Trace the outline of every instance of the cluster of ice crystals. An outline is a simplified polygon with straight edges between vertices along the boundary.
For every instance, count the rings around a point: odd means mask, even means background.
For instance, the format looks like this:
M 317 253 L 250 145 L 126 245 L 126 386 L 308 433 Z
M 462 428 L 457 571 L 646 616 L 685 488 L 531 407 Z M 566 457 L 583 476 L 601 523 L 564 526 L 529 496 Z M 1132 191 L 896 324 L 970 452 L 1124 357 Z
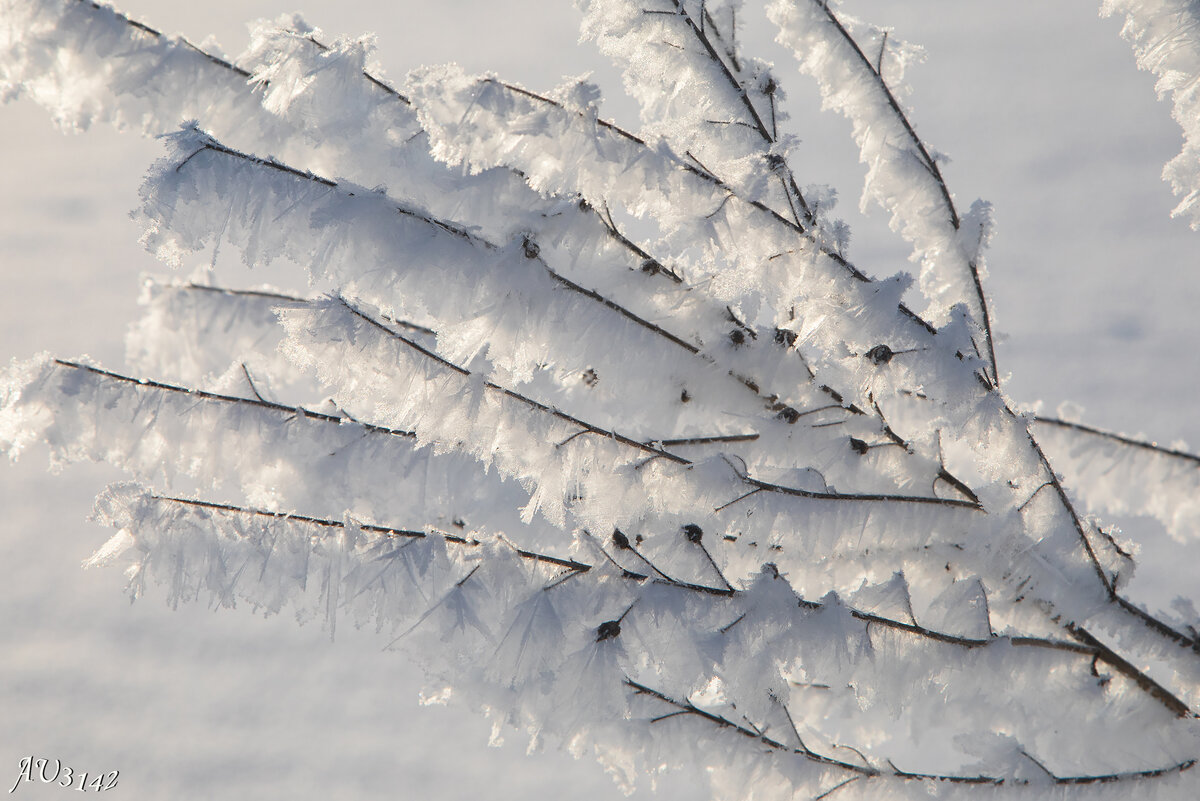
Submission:
M 1172 115 L 1183 131 L 1184 141 L 1182 152 L 1165 166 L 1163 176 L 1181 199 L 1173 214 L 1190 218 L 1192 228 L 1200 228 L 1200 80 L 1200 10 L 1189 0 L 1103 0 L 1100 14 L 1125 16 L 1121 34 L 1133 47 L 1139 67 L 1153 73 L 1157 79 L 1156 87 L 1160 97 L 1170 96 L 1173 106 Z

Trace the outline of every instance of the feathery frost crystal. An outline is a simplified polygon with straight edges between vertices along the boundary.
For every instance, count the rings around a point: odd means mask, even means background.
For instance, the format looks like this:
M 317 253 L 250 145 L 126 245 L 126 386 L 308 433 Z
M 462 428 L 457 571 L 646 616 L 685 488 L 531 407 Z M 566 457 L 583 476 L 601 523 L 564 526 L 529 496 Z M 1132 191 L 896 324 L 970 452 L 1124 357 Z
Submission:
M 620 65 L 644 126 L 632 133 L 598 117 L 599 89 L 580 79 L 543 93 L 450 66 L 422 68 L 395 84 L 372 71 L 372 38 L 328 40 L 295 15 L 257 25 L 248 51 L 232 61 L 85 0 L 8 0 L 0 8 L 0 80 L 6 96 L 31 98 L 69 128 L 106 120 L 163 136 L 166 151 L 140 190 L 145 246 L 171 267 L 210 265 L 183 278 L 147 282 L 124 371 L 46 355 L 14 364 L 0 379 L 0 443 L 11 455 L 44 440 L 55 463 L 103 459 L 131 475 L 97 499 L 96 518 L 117 531 L 88 564 L 124 564 L 130 591 L 298 616 L 371 625 L 425 663 L 431 680 L 530 738 L 598 757 L 626 790 L 674 767 L 711 775 L 714 799 L 1194 799 L 1200 791 L 1200 636 L 1187 601 L 1168 618 L 1126 598 L 1134 550 L 1090 513 L 1154 515 L 1182 543 L 1198 536 L 1200 458 L 1012 408 L 1000 385 L 984 283 L 991 211 L 983 200 L 962 207 L 909 115 L 904 69 L 921 51 L 821 0 L 770 0 L 765 12 L 828 108 L 847 117 L 867 171 L 863 202 L 879 203 L 911 248 L 918 274 L 878 278 L 850 259 L 826 194 L 793 175 L 782 70 L 739 49 L 740 0 L 579 0 L 583 34 Z M 1104 13 L 1121 13 L 1141 65 L 1156 72 L 1188 142 L 1166 174 L 1195 218 L 1198 44 L 1195 3 L 1107 0 Z M 253 270 L 280 263 L 297 269 L 292 288 L 263 288 Z

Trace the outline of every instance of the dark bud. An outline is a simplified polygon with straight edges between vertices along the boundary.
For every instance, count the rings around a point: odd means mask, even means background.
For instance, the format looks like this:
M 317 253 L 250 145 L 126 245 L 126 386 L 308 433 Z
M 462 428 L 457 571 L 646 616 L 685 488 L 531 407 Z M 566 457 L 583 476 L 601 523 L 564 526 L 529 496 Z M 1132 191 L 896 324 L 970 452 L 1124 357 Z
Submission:
M 785 161 L 782 155 L 771 153 L 766 156 L 766 160 L 768 165 L 773 171 L 785 167 Z
M 628 538 L 625 534 L 618 529 L 614 529 L 612 536 L 612 543 L 617 549 L 624 550 L 628 550 L 632 547 Z
M 637 545 L 641 545 L 644 541 L 644 537 L 640 534 L 636 534 L 634 540 Z
M 538 257 L 540 252 L 540 249 L 536 242 L 527 237 L 525 237 L 522 244 L 525 257 L 529 259 L 534 259 Z
M 687 403 L 691 400 L 691 396 L 687 390 L 683 389 L 680 396 L 680 401 L 683 403 Z
M 791 330 L 776 328 L 774 338 L 775 343 L 788 347 L 794 346 L 798 338 L 798 334 Z
M 585 199 L 581 198 L 578 202 L 578 208 L 582 211 L 589 211 L 591 208 L 590 204 Z
M 584 383 L 589 387 L 591 387 L 598 383 L 599 377 L 595 370 L 591 368 L 589 368 L 581 373 L 581 377 Z
M 456 517 L 452 521 L 452 525 L 460 529 L 465 528 L 465 521 L 461 518 Z
M 773 95 L 777 89 L 777 85 L 772 76 L 768 78 L 767 82 L 763 89 L 764 94 L 769 95 Z
M 658 262 L 651 258 L 647 258 L 642 263 L 640 268 L 642 272 L 651 275 L 655 275 L 662 271 L 662 266 Z
M 793 424 L 797 422 L 801 414 L 794 408 L 785 405 L 777 413 L 776 418 L 784 421 L 789 424 Z
M 780 573 L 776 564 L 772 562 L 767 562 L 762 565 L 763 570 L 769 573 L 773 579 L 780 579 Z
M 730 331 L 729 336 L 730 341 L 736 346 L 742 346 L 745 342 L 745 333 L 740 329 L 734 329 Z
M 621 632 L 620 623 L 616 620 L 611 620 L 602 623 L 597 629 L 596 642 L 600 642 L 617 637 Z
M 837 404 L 842 404 L 844 399 L 842 395 L 826 385 L 822 385 L 821 389 L 828 394 Z
M 895 354 L 890 347 L 884 344 L 880 344 L 870 349 L 864 356 L 876 364 L 886 364 L 893 358 Z
M 697 544 L 702 541 L 703 533 L 702 528 L 692 522 L 682 527 L 682 531 L 689 542 Z
M 850 441 L 850 445 L 853 450 L 860 455 L 865 455 L 869 449 L 868 445 L 865 441 L 851 437 Z

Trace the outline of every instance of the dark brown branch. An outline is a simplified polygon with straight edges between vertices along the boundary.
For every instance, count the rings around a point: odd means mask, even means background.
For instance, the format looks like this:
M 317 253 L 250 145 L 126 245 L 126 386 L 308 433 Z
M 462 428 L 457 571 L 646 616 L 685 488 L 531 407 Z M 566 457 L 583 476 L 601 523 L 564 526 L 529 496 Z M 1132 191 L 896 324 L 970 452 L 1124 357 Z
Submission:
M 1160 635 L 1172 641 L 1178 646 L 1189 649 L 1200 654 L 1200 642 L 1195 638 L 1183 634 L 1114 591 L 1113 599 L 1124 611 L 1136 617 L 1145 625 Z
M 1181 459 L 1200 465 L 1200 456 L 1180 450 L 1163 447 L 1155 443 L 1129 437 L 1083 424 L 1049 417 L 1035 416 L 1034 423 L 1073 430 L 1082 432 L 1136 448 L 1142 449 L 1163 455 Z
M 185 506 L 221 511 L 240 515 L 269 518 L 285 522 L 293 521 L 328 529 L 344 529 L 346 524 L 340 521 L 292 513 L 280 512 L 188 498 L 150 494 L 149 499 Z M 577 572 L 588 572 L 593 566 L 573 560 L 518 548 L 514 546 L 514 550 L 521 558 L 550 564 Z M 427 539 L 431 534 L 425 531 L 361 523 L 356 526 L 362 530 L 392 538 Z M 455 545 L 471 547 L 478 547 L 482 545 L 481 541 L 436 530 L 433 535 Z
M 251 406 L 278 412 L 292 417 L 298 414 L 306 418 L 343 425 L 347 424 L 345 418 L 311 410 L 301 407 L 295 407 L 264 400 L 225 395 L 197 389 L 193 389 L 147 379 L 139 379 L 88 365 L 55 358 L 54 363 L 62 367 L 84 371 L 113 380 L 141 387 L 179 394 L 207 401 Z M 414 432 L 398 430 L 376 425 L 354 421 L 353 423 L 370 432 L 415 439 Z
M 1044 452 L 1031 432 L 1027 428 L 1026 435 L 1031 446 L 1048 475 L 1048 480 L 1073 524 L 1095 571 L 1103 584 L 1110 601 L 1127 613 L 1136 618 L 1148 629 L 1181 647 L 1200 654 L 1200 642 L 1177 631 L 1156 617 L 1126 600 L 1117 593 L 1115 585 L 1107 576 L 1096 555 L 1081 519 Z M 1011 418 L 1017 419 L 1017 414 L 1005 405 L 1004 410 Z M 1055 618 L 1055 622 L 1061 622 L 1060 618 Z
M 861 779 L 861 776 L 855 776 L 846 779 L 828 790 L 821 792 L 818 796 L 813 797 L 812 801 L 822 801 L 830 797 L 837 791 Z
M 300 304 L 306 304 L 311 302 L 310 298 L 263 290 L 249 290 L 190 283 L 175 285 L 164 285 L 170 288 L 183 290 L 244 297 L 255 297 L 270 300 Z
M 633 253 L 646 261 L 652 261 L 658 268 L 655 273 L 660 272 L 676 283 L 681 283 L 682 279 L 678 274 L 660 264 L 641 248 L 621 234 L 615 227 L 604 226 L 613 238 Z M 183 45 L 214 64 L 228 70 L 245 79 L 253 77 L 250 72 L 220 57 L 208 52 L 186 40 L 182 40 Z M 112 14 L 131 28 L 161 39 L 165 36 L 157 30 L 110 8 L 103 7 L 91 0 L 77 0 L 86 3 L 96 10 Z M 365 70 L 361 72 L 365 80 L 406 106 L 412 107 L 411 101 L 387 82 Z M 299 37 L 311 43 L 320 50 L 327 51 L 329 47 L 311 35 Z M 263 81 L 261 85 L 268 85 L 268 81 Z
M 1048 476 L 1048 480 L 1070 518 L 1075 528 L 1093 569 L 1110 597 L 1115 596 L 1115 588 L 1112 581 L 1102 566 L 1085 530 L 1080 517 L 1075 509 L 1057 475 L 1045 454 L 1031 432 L 1027 432 L 1028 440 Z
M 405 105 L 412 107 L 410 99 L 405 96 L 388 83 L 370 73 L 366 70 L 362 70 L 362 75 L 367 81 Z M 301 37 L 312 43 L 317 47 L 324 52 L 330 49 L 327 45 L 319 41 L 313 35 L 309 34 Z
M 945 467 L 943 458 L 940 452 L 940 434 L 939 437 L 939 471 L 934 480 L 934 486 L 938 480 L 945 481 L 962 494 L 971 502 L 977 505 L 982 505 L 978 495 L 964 482 L 948 471 Z M 871 402 L 882 427 L 883 432 L 892 443 L 903 448 L 906 452 L 911 453 L 913 449 L 909 442 L 892 429 L 878 402 L 872 397 Z
M 1035 500 L 1042 490 L 1052 485 L 1048 481 L 1042 483 L 1021 505 L 1017 507 L 1017 512 L 1022 512 Z
M 255 297 L 300 305 L 311 305 L 315 299 L 269 291 L 259 290 L 250 290 L 221 287 L 191 283 L 177 285 L 167 285 L 172 288 L 190 291 L 206 292 L 237 297 Z M 430 336 L 436 336 L 437 332 L 430 328 L 388 315 L 381 315 L 388 323 Z
M 265 402 L 265 400 L 258 391 L 246 365 L 243 361 L 241 367 L 248 384 L 256 399 Z
M 713 509 L 714 512 L 719 512 L 738 503 L 743 500 L 753 495 L 763 491 L 762 488 L 755 488 Z
M 644 319 L 593 290 L 587 289 L 577 284 L 553 270 L 543 260 L 542 264 L 552 279 L 574 292 L 585 296 L 597 302 L 631 321 L 680 347 L 694 355 L 699 354 L 700 349 L 659 326 Z
M 846 771 L 863 780 L 889 780 L 955 784 L 1000 786 L 1026 784 L 1021 780 L 985 775 L 967 776 L 947 774 L 916 773 L 900 770 L 888 759 L 891 772 L 840 760 L 816 753 L 804 746 L 793 748 L 764 734 L 758 727 L 742 725 L 721 715 L 698 707 L 689 700 L 679 700 L 627 677 L 624 683 L 637 694 L 651 697 L 687 715 L 697 718 L 717 727 L 757 742 L 778 753 L 791 754 L 809 761 Z M 1156 769 L 1099 775 L 1087 775 L 1060 777 L 1051 775 L 1056 785 L 1077 785 L 1100 784 L 1156 778 L 1173 773 L 1184 773 L 1196 765 L 1196 760 L 1187 760 L 1170 766 Z
M 977 494 L 967 485 L 942 466 L 940 468 L 935 480 L 941 480 L 948 483 L 967 498 L 971 502 L 981 506 L 981 502 Z
M 624 682 L 638 694 L 648 696 L 667 704 L 688 715 L 694 716 L 722 728 L 759 742 L 773 750 L 795 754 L 811 761 L 865 775 L 876 775 L 876 771 L 831 758 L 822 756 L 806 749 L 794 749 L 755 730 L 742 725 L 722 716 L 698 707 L 688 701 L 680 701 L 627 677 Z
M 841 266 L 849 270 L 857 280 L 868 282 L 872 280 L 836 253 L 823 247 L 803 226 L 794 224 L 767 206 L 757 201 L 744 200 L 702 164 L 698 167 L 683 161 L 676 161 L 679 168 L 716 186 L 726 192 L 725 200 L 734 198 L 774 217 L 777 221 L 807 236 L 813 243 L 818 244 L 823 252 Z M 506 90 L 541 103 L 565 110 L 559 102 L 517 86 L 488 78 L 480 81 L 495 84 Z M 597 120 L 598 124 L 617 135 L 642 147 L 647 147 L 644 140 L 607 121 Z M 902 304 L 898 307 L 901 312 L 919 323 L 932 335 L 937 330 Z M 948 474 L 944 477 L 970 499 L 976 499 L 977 495 Z M 821 384 L 820 389 L 841 405 L 843 397 L 830 387 Z M 756 382 L 742 378 L 743 383 L 756 393 L 762 395 Z M 861 410 L 850 408 L 853 412 L 862 414 Z M 592 210 L 599 216 L 600 211 Z
M 777 485 L 744 475 L 744 480 L 752 486 L 765 490 L 800 497 L 822 500 L 853 500 L 869 502 L 883 501 L 904 503 L 925 504 L 967 509 L 980 512 L 985 511 L 979 503 L 966 500 L 948 499 L 926 496 L 893 495 L 870 493 L 856 493 L 818 492 Z
M 1167 689 L 1142 672 L 1082 627 L 1069 623 L 1065 627 L 1070 634 L 1086 646 L 1095 650 L 1097 658 L 1134 682 L 1142 689 L 1164 705 L 1180 718 L 1192 717 L 1193 713 L 1187 704 L 1178 698 Z
M 230 396 L 182 387 L 151 380 L 134 378 L 87 365 L 56 359 L 55 363 L 61 366 L 84 371 L 129 384 L 186 395 L 204 400 L 253 406 L 292 415 L 300 414 L 307 418 L 342 425 L 346 424 L 344 418 L 298 407 L 292 407 L 268 401 Z M 939 502 L 943 505 L 973 507 L 966 502 L 915 497 L 816 493 L 768 484 L 746 477 L 747 483 L 756 488 L 751 493 L 766 490 L 805 497 L 839 500 L 877 500 L 917 502 Z M 1137 683 L 1176 712 L 1185 705 L 1139 672 L 1126 661 L 1108 649 L 1106 653 L 1094 654 Z M 990 641 L 957 637 L 863 612 L 852 612 L 858 619 L 908 632 L 939 641 L 967 647 L 977 647 Z M 1157 630 L 1183 645 L 1195 647 L 1194 642 L 1125 602 L 1123 606 L 1151 624 L 1158 623 Z M 1078 650 L 1075 646 L 1037 638 L 1012 638 L 1013 645 L 1036 645 L 1063 650 Z M 414 434 L 367 423 L 353 422 L 369 432 L 411 438 Z M 691 463 L 686 460 L 630 440 L 624 444 L 653 452 L 655 456 Z M 725 591 L 672 580 L 671 585 L 708 593 L 729 594 Z M 411 342 L 411 346 L 452 369 L 463 370 Z M 346 304 L 347 308 L 393 336 L 404 338 Z M 601 429 L 596 429 L 594 433 L 621 439 Z M 812 602 L 801 601 L 802 605 L 812 608 L 819 608 Z M 555 412 L 539 404 L 545 411 Z M 1125 601 L 1117 597 L 1118 603 Z
M 670 585 L 679 585 L 678 581 L 669 576 L 639 551 L 623 532 L 617 529 L 613 531 L 612 539 L 614 546 L 618 551 L 628 551 L 659 576 L 659 580 Z M 613 556 L 609 555 L 602 545 L 597 544 L 609 559 L 613 563 L 626 570 Z
M 1004 641 L 1019 647 L 1035 647 L 1075 653 L 1107 661 L 1102 649 L 1066 642 L 1029 637 L 974 639 L 947 634 L 916 625 L 849 608 L 850 614 L 857 619 L 911 634 L 937 642 L 973 649 Z M 156 500 L 201 508 L 215 509 L 233 513 L 295 521 L 325 528 L 344 528 L 345 524 L 339 521 L 297 514 L 259 509 L 187 498 L 151 495 Z M 708 587 L 670 578 L 655 569 L 660 575 L 656 582 L 680 589 L 710 595 L 733 597 L 742 594 L 739 590 Z M 594 565 L 517 548 L 516 552 L 523 558 L 554 564 L 581 573 L 590 571 Z M 364 523 L 358 526 L 364 530 L 389 536 L 413 538 L 425 538 L 429 534 L 418 530 Z M 481 545 L 480 541 L 444 532 L 437 533 L 448 542 L 473 547 Z M 625 578 L 639 582 L 648 580 L 648 576 L 625 570 L 597 543 L 599 550 L 622 571 Z M 798 598 L 799 608 L 815 611 L 824 609 L 824 603 Z
M 160 40 L 167 38 L 162 32 L 117 10 L 107 6 L 103 6 L 92 0 L 77 0 L 77 2 L 90 6 L 93 10 L 111 15 L 129 27 Z M 250 72 L 216 55 L 204 50 L 185 39 L 180 38 L 182 45 L 212 63 L 247 79 L 251 77 Z
M 706 31 L 696 24 L 680 0 L 671 0 L 676 9 L 676 16 L 684 21 L 708 54 L 709 58 L 719 69 L 732 90 L 736 93 L 750 119 L 753 128 L 768 144 L 774 141 L 745 89 L 713 45 Z
M 760 438 L 758 433 L 730 435 L 651 440 L 657 442 L 664 447 L 694 445 L 702 445 L 720 443 L 730 443 L 756 441 Z
M 699 537 L 693 539 L 689 535 L 688 539 L 699 547 L 704 556 L 720 580 L 730 592 L 734 591 L 733 585 L 729 582 L 704 543 Z
M 589 205 L 584 204 L 592 212 L 612 238 L 641 260 L 640 271 L 649 275 L 657 275 L 661 274 L 676 284 L 682 284 L 684 279 L 676 272 L 668 268 L 641 247 L 621 233 L 610 213 L 607 219 Z
M 690 465 L 690 460 L 643 443 L 615 432 L 583 421 L 573 416 L 490 381 L 484 380 L 483 386 L 536 410 L 627 446 L 679 464 Z M 345 298 L 339 297 L 339 301 L 347 311 L 389 336 L 401 342 L 425 357 L 448 369 L 465 377 L 473 375 L 470 371 L 442 357 L 412 340 L 387 327 L 351 304 Z

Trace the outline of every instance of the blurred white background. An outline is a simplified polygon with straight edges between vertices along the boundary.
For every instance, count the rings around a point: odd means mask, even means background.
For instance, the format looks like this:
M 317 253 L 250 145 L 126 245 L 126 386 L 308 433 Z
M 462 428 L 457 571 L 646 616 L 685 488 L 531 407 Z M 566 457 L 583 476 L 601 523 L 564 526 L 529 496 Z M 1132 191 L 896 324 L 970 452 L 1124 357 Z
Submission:
M 118 571 L 79 569 L 109 532 L 85 522 L 92 496 L 117 475 L 99 465 L 48 475 L 44 450 L 34 448 L 15 466 L 0 465 L 0 779 L 10 787 L 22 756 L 59 758 L 79 771 L 122 771 L 115 798 L 402 798 L 457 799 L 620 798 L 619 792 L 594 764 L 555 752 L 528 758 L 516 731 L 503 749 L 487 749 L 488 723 L 461 707 L 418 707 L 420 678 L 402 654 L 382 651 L 388 638 L 346 629 L 333 644 L 319 627 L 196 606 L 171 610 L 154 599 L 129 606 Z M 953 158 L 944 174 L 963 208 L 978 196 L 995 202 L 997 225 L 988 281 L 1007 392 L 1018 405 L 1078 401 L 1092 424 L 1169 442 L 1182 438 L 1200 446 L 1200 327 L 1197 234 L 1168 216 L 1174 199 L 1157 175 L 1181 141 L 1166 104 L 1156 102 L 1150 76 L 1137 72 L 1116 20 L 1098 20 L 1095 1 L 850 0 L 845 9 L 927 47 L 927 63 L 910 71 L 914 117 L 925 140 Z M 135 317 L 139 274 L 163 270 L 136 243 L 140 232 L 128 218 L 143 171 L 158 154 L 158 143 L 102 127 L 77 137 L 58 134 L 43 111 L 20 100 L 0 108 L 0 359 L 25 358 L 44 349 L 65 356 L 89 354 L 119 369 L 125 328 Z M 230 54 L 246 44 L 244 20 L 298 10 L 329 34 L 378 32 L 379 63 L 394 81 L 419 64 L 456 60 L 472 71 L 491 70 L 540 90 L 589 70 L 606 91 L 605 115 L 637 125 L 616 74 L 588 45 L 579 46 L 571 4 L 540 0 L 306 1 L 300 10 L 281 0 L 208 0 L 202 3 L 126 0 L 119 7 L 156 27 L 201 41 L 212 34 Z M 862 174 L 842 120 L 819 113 L 815 93 L 770 43 L 765 27 L 748 21 L 746 49 L 773 59 L 788 95 L 792 129 L 804 140 L 795 164 L 801 183 L 830 183 L 841 189 L 843 214 L 854 226 L 851 257 L 876 276 L 907 269 L 904 246 L 876 216 L 864 220 L 855 212 Z M 1134 590 L 1156 604 L 1197 588 L 1197 550 L 1167 558 L 1152 527 L 1145 527 L 1148 548 Z M 47 798 L 64 790 L 26 783 L 19 794 Z M 676 778 L 667 795 L 683 794 L 690 782 Z

